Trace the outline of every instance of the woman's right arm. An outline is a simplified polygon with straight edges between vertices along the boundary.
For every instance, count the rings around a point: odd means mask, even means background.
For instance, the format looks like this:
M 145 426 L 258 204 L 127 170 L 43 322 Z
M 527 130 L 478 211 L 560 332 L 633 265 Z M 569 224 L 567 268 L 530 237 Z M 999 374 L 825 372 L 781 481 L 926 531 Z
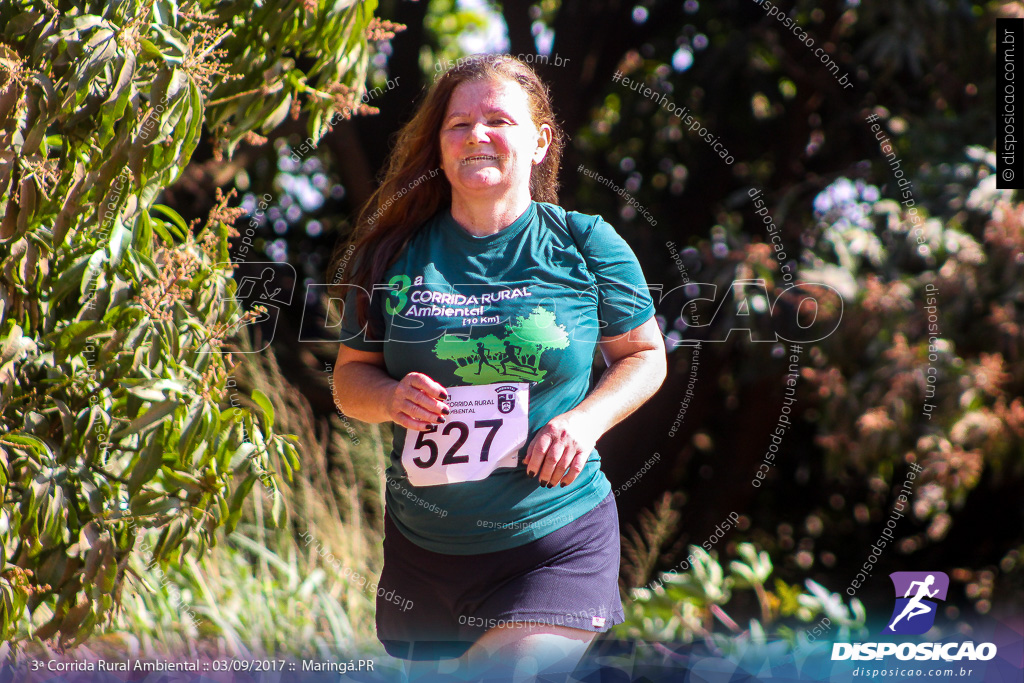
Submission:
M 408 429 L 423 431 L 432 425 L 443 422 L 449 410 L 442 400 L 448 398 L 444 387 L 425 374 L 416 372 L 409 373 L 399 381 L 387 374 L 383 353 L 357 350 L 341 344 L 333 371 L 334 387 L 333 396 L 336 406 L 347 416 L 369 423 L 392 421 Z

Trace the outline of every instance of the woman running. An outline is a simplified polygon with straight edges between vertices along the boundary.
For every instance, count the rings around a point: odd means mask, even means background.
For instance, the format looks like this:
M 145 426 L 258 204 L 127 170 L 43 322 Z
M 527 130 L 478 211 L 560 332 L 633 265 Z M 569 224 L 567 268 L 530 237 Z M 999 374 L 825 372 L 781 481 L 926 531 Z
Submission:
M 496 368 L 487 360 L 486 351 L 483 343 L 479 342 L 477 345 L 478 363 L 478 369 L 476 374 L 480 374 L 485 364 L 490 368 L 496 370 Z
M 460 658 L 449 664 L 472 679 L 496 661 L 505 666 L 535 662 L 536 673 L 573 670 L 595 635 L 624 620 L 617 585 L 620 550 L 616 506 L 594 446 L 599 437 L 645 402 L 666 378 L 665 350 L 641 268 L 627 243 L 600 217 L 566 211 L 555 204 L 562 140 L 546 87 L 528 65 L 499 56 L 467 59 L 438 78 L 398 137 L 383 182 L 364 209 L 358 223 L 334 380 L 336 403 L 345 414 L 370 423 L 394 422 L 394 438 L 386 475 L 416 495 L 399 496 L 386 486 L 384 557 L 376 614 L 377 634 L 389 654 L 409 660 Z M 485 361 L 485 350 L 511 347 L 536 359 L 530 381 L 502 358 L 501 369 Z M 597 347 L 608 366 L 594 387 L 590 372 Z M 644 452 L 620 454 L 641 462 Z

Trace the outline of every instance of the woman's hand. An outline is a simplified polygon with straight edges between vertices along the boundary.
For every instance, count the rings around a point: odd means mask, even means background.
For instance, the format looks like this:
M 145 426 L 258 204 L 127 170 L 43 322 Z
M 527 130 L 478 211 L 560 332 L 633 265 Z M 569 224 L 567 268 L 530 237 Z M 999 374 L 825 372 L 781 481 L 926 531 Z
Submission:
M 573 482 L 582 470 L 598 438 L 645 402 L 662 384 L 666 375 L 666 357 L 662 336 L 656 318 L 652 317 L 635 328 L 616 336 L 600 338 L 600 346 L 607 368 L 590 394 L 571 410 L 553 419 L 538 432 L 529 447 L 524 463 L 530 476 L 536 473 L 539 482 L 549 487 L 559 483 L 564 487 Z
M 387 411 L 392 421 L 408 429 L 424 432 L 428 427 L 444 422 L 444 417 L 451 411 L 442 401 L 449 398 L 445 388 L 423 373 L 410 372 L 395 385 L 387 401 Z
M 569 411 L 553 418 L 536 434 L 529 447 L 524 462 L 529 476 L 536 475 L 540 484 L 550 488 L 560 483 L 563 487 L 572 483 L 582 470 L 593 449 L 599 435 L 597 425 L 584 414 L 579 412 Z

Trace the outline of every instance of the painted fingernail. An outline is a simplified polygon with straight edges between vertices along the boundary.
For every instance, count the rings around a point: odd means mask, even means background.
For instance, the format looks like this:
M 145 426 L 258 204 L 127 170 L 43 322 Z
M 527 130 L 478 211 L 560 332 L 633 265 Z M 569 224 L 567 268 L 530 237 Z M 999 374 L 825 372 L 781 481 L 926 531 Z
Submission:
M 445 407 L 442 408 L 442 412 L 444 415 L 448 415 L 450 412 L 449 408 Z
M 436 423 L 442 423 L 444 422 L 444 418 L 442 417 L 438 417 L 436 421 L 438 422 Z
M 561 483 L 561 485 L 560 486 L 564 488 L 565 487 L 569 484 L 566 483 Z
M 529 477 L 533 477 L 535 473 L 528 470 L 527 473 L 527 474 Z
M 443 391 L 442 390 L 441 395 L 442 400 L 447 400 L 449 396 L 449 394 L 445 391 Z

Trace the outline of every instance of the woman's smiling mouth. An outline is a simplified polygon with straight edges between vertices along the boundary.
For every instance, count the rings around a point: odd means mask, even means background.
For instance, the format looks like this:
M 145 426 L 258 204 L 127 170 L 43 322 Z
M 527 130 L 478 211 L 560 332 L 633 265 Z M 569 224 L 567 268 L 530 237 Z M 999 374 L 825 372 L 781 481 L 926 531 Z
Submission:
M 473 162 L 480 161 L 497 161 L 500 155 L 474 155 L 469 157 L 464 158 L 461 163 L 465 165 Z

